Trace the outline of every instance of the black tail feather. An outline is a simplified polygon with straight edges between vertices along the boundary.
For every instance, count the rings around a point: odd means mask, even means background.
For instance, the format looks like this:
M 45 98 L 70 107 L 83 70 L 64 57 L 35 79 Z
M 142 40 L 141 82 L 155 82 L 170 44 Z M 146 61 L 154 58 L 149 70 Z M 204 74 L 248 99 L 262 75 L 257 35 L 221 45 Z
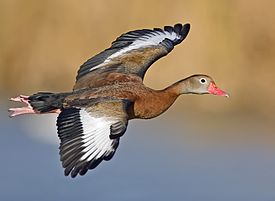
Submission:
M 49 112 L 53 110 L 60 109 L 62 109 L 63 105 L 63 102 L 66 96 L 68 96 L 69 93 L 57 93 L 43 92 L 39 92 L 37 93 L 32 95 L 28 98 L 29 100 L 29 102 L 35 111 L 37 111 L 41 113 Z

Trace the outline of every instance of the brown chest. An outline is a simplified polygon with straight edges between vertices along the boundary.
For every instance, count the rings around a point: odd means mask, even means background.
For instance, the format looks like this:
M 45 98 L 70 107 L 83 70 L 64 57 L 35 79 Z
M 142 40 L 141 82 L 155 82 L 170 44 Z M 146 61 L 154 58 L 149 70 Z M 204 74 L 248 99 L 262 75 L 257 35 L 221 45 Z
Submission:
M 173 104 L 177 97 L 175 96 L 171 96 L 168 94 L 163 93 L 159 92 L 151 92 L 143 95 L 144 96 L 139 96 L 139 98 L 135 101 L 134 108 L 135 118 L 148 119 L 158 116 L 164 112 Z

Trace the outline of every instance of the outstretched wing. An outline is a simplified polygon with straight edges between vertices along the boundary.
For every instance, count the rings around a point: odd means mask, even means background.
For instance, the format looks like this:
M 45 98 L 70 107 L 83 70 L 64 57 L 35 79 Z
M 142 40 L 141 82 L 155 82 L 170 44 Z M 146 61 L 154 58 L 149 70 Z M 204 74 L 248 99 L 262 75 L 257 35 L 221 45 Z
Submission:
M 177 24 L 173 26 L 165 26 L 164 29 L 156 28 L 152 29 L 146 29 L 131 31 L 120 36 L 112 43 L 111 47 L 107 49 L 86 61 L 80 68 L 76 78 L 77 82 L 83 78 L 88 74 L 99 74 L 111 72 L 116 72 L 120 73 L 133 74 L 143 78 L 146 71 L 150 65 L 160 58 L 166 55 L 178 44 L 184 40 L 188 33 L 190 28 L 190 24 Z
M 99 102 L 91 105 L 85 108 L 73 108 L 63 109 L 57 119 L 58 135 L 61 141 L 60 146 L 60 159 L 64 168 L 65 168 L 64 173 L 67 177 L 70 173 L 72 178 L 78 175 L 76 174 L 83 175 L 90 169 L 94 169 L 102 160 L 110 160 L 113 156 L 119 144 L 119 139 L 125 132 L 128 124 L 127 109 L 130 103 L 128 101 L 120 100 L 114 100 L 107 102 Z

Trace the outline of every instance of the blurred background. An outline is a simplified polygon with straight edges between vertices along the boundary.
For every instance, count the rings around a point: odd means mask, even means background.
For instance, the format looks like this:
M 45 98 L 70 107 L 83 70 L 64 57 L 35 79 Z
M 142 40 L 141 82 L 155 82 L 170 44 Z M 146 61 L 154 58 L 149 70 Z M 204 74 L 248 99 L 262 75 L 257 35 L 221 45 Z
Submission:
M 1 161 L 0 200 L 73 200 L 77 199 L 104 200 L 171 200 L 238 201 L 270 201 L 275 199 L 275 86 L 275 37 L 274 14 L 275 1 L 269 0 L 256 1 L 236 0 L 229 1 L 223 0 L 194 1 L 176 0 L 127 1 L 59 0 L 38 1 L 34 0 L 0 0 L 0 155 Z M 7 101 L 9 97 L 13 97 L 19 94 L 30 94 L 40 91 L 68 91 L 72 89 L 79 66 L 90 57 L 108 47 L 112 41 L 122 33 L 135 29 L 161 27 L 178 23 L 191 23 L 191 30 L 186 40 L 175 48 L 171 53 L 154 64 L 146 75 L 145 84 L 155 89 L 164 88 L 176 81 L 192 74 L 203 73 L 211 75 L 219 87 L 230 93 L 230 98 L 188 95 L 180 97 L 176 102 L 164 115 L 152 120 L 132 120 L 115 156 L 111 161 L 101 163 L 99 167 L 82 177 L 74 179 L 64 177 L 58 154 L 58 141 L 55 125 L 56 115 L 26 116 L 9 119 L 7 109 L 16 105 Z

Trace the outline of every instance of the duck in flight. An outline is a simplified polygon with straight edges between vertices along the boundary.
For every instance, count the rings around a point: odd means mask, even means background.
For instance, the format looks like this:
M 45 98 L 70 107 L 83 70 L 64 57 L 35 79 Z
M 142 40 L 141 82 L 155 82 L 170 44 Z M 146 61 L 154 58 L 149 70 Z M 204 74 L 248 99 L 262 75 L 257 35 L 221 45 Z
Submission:
M 89 169 L 93 169 L 104 160 L 110 160 L 113 156 L 119 144 L 120 137 L 125 133 L 129 120 L 134 119 L 148 119 L 153 118 L 163 113 L 172 105 L 179 95 L 184 94 L 210 94 L 228 97 L 227 93 L 218 88 L 212 78 L 208 75 L 196 74 L 181 80 L 162 90 L 155 90 L 148 87 L 143 84 L 143 79 L 147 70 L 155 61 L 171 52 L 175 46 L 183 41 L 186 37 L 190 29 L 190 24 L 177 24 L 173 26 L 166 26 L 162 29 L 158 28 L 150 29 L 144 29 L 127 32 L 116 39 L 109 48 L 96 55 L 85 62 L 78 71 L 75 84 L 71 92 L 61 93 L 57 93 L 39 92 L 30 96 L 21 95 L 10 100 L 26 104 L 26 106 L 19 108 L 9 108 L 11 118 L 12 117 L 24 114 L 34 114 L 57 113 L 57 130 L 60 141 L 60 158 L 66 176 L 76 177 L 78 175 L 84 175 Z

